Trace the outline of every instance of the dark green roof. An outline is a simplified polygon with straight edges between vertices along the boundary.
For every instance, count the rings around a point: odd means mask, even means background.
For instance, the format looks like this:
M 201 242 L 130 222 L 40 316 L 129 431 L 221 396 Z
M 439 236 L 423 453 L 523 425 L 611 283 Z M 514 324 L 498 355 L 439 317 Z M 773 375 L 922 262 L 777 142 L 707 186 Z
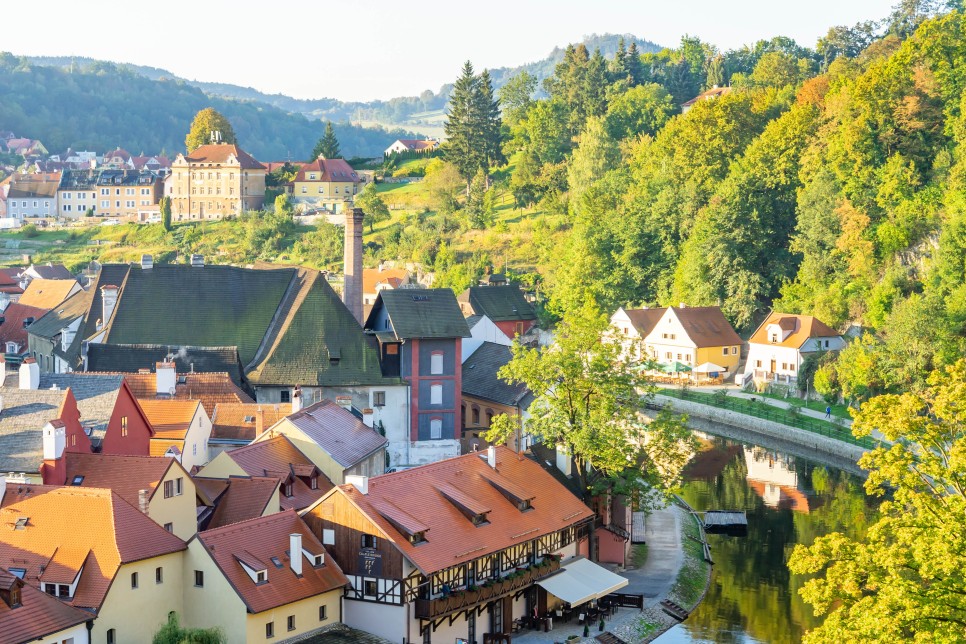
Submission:
M 459 302 L 469 304 L 476 315 L 485 315 L 495 322 L 507 321 L 532 320 L 538 318 L 532 306 L 526 299 L 523 292 L 517 285 L 508 286 L 484 286 L 470 287 L 459 296 Z
M 112 344 L 169 344 L 205 347 L 236 346 L 243 365 L 252 361 L 296 273 L 294 269 L 254 270 L 222 265 L 209 265 L 197 268 L 183 264 L 157 265 L 150 269 L 132 268 L 124 285 L 104 342 Z
M 93 293 L 89 291 L 79 291 L 30 325 L 28 334 L 47 339 L 51 339 L 59 333 L 73 321 L 84 316 L 90 307 L 90 303 Z
M 370 328 L 380 309 L 384 306 L 397 339 L 423 339 L 469 337 L 470 332 L 453 292 L 449 289 L 394 289 L 380 291 L 365 327 Z
M 142 369 L 154 371 L 157 363 L 165 361 L 169 356 L 173 356 L 177 372 L 182 373 L 196 372 L 203 373 L 227 373 L 235 385 L 242 385 L 242 366 L 239 359 L 236 347 L 197 347 L 177 345 L 155 345 L 151 344 L 119 345 L 94 343 L 89 345 L 88 352 L 87 369 L 92 372 L 108 372 L 135 373 Z
M 316 271 L 300 270 L 296 283 L 296 290 L 280 311 L 278 322 L 251 365 L 247 375 L 250 382 L 257 385 L 294 384 L 326 386 L 399 384 L 399 378 L 387 378 L 382 375 L 378 349 L 373 340 L 368 337 L 322 274 Z

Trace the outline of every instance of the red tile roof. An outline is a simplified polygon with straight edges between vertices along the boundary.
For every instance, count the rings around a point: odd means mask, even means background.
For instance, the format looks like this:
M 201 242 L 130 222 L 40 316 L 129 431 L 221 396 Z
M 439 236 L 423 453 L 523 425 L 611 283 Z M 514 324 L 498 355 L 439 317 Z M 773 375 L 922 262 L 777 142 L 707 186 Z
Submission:
M 285 436 L 279 435 L 250 445 L 225 452 L 248 476 L 268 476 L 285 481 L 290 475 L 295 476 L 292 487 L 293 496 L 289 497 L 282 494 L 280 500 L 283 508 L 301 509 L 309 506 L 334 486 L 324 473 L 319 472 L 317 481 L 318 489 L 313 489 L 299 478 L 295 468 L 301 466 L 315 468 L 314 464 Z
M 367 294 L 375 294 L 379 285 L 385 284 L 392 288 L 398 288 L 409 280 L 410 276 L 409 272 L 404 269 L 363 269 L 363 292 Z
M 257 169 L 262 170 L 266 168 L 237 145 L 220 143 L 222 144 L 209 144 L 201 146 L 185 157 L 189 163 L 227 163 L 230 156 L 234 156 L 242 169 Z
M 707 307 L 670 307 L 678 318 L 688 336 L 695 344 L 697 348 L 717 347 L 724 346 L 740 345 L 744 343 L 723 315 L 720 308 L 715 306 Z
M 76 476 L 84 477 L 78 486 L 89 488 L 102 488 L 112 490 L 134 507 L 139 507 L 139 491 L 147 488 L 152 496 L 171 466 L 184 471 L 176 459 L 167 457 L 91 454 L 67 452 L 66 457 L 67 485 L 72 485 Z
M 50 635 L 85 622 L 94 617 L 89 613 L 73 607 L 30 586 L 25 584 L 7 571 L 0 567 L 0 587 L 5 588 L 19 585 L 21 592 L 21 605 L 15 609 L 11 609 L 5 602 L 0 601 L 0 644 L 21 644 L 43 639 Z
M 331 557 L 326 556 L 322 565 L 316 568 L 299 552 L 290 555 L 302 558 L 302 574 L 299 578 L 292 570 L 289 556 L 290 534 L 301 534 L 302 548 L 312 554 L 325 554 L 325 549 L 308 527 L 294 511 L 285 511 L 265 517 L 253 519 L 198 533 L 196 537 L 250 611 L 255 614 L 342 588 L 348 582 L 338 565 Z M 267 583 L 256 584 L 238 561 L 243 560 L 267 572 Z M 278 560 L 281 567 L 274 565 L 273 558 Z
M 236 385 L 227 373 L 196 373 L 178 374 L 178 382 L 173 399 L 179 400 L 199 400 L 207 414 L 211 414 L 218 403 L 253 403 L 252 398 Z M 170 395 L 164 394 L 159 397 L 156 390 L 156 373 L 124 373 L 123 375 L 135 397 L 140 401 L 151 399 L 172 399 Z
M 75 279 L 33 279 L 27 287 L 18 301 L 20 304 L 43 308 L 47 310 L 53 309 L 65 300 L 78 285 Z
M 345 494 L 354 505 L 378 526 L 403 554 L 426 575 L 519 544 L 524 539 L 533 539 L 592 518 L 593 512 L 538 464 L 504 447 L 497 447 L 497 470 L 488 467 L 485 453 L 473 453 L 403 471 L 371 478 L 368 482 L 368 494 L 363 494 L 353 485 L 341 485 L 320 501 L 333 494 Z M 413 525 L 425 526 L 425 542 L 414 546 L 397 526 L 400 522 L 393 508 L 405 514 Z M 513 485 L 510 494 L 531 497 L 532 509 L 524 512 L 501 491 L 500 486 Z M 486 511 L 488 523 L 476 527 L 458 505 L 468 505 L 470 510 Z M 383 515 L 379 509 L 390 508 L 390 513 Z
M 356 171 L 343 159 L 317 159 L 301 166 L 294 180 L 296 182 L 347 182 L 358 183 L 360 178 Z M 309 173 L 316 173 L 316 179 L 309 179 Z
M 227 479 L 205 479 L 200 477 L 193 480 L 205 489 L 214 492 L 221 488 L 216 495 L 215 508 L 207 527 L 212 529 L 262 516 L 267 510 L 278 511 L 280 507 L 268 508 L 268 505 L 272 500 L 279 485 L 279 479 L 271 477 L 231 477 Z
M 723 96 L 731 92 L 731 87 L 716 87 L 709 89 L 684 103 L 681 105 L 686 107 L 691 106 L 702 100 L 712 100 L 721 96 Z
M 155 432 L 153 439 L 184 440 L 192 422 L 199 408 L 200 402 L 196 400 L 158 399 L 144 399 L 138 401 Z
M 664 312 L 664 309 L 658 308 L 647 308 L 645 309 L 625 309 L 624 311 L 642 339 L 650 333 L 660 320 Z
M 31 318 L 35 321 L 47 313 L 50 309 L 26 305 L 15 302 L 8 305 L 0 314 L 4 320 L 0 325 L 0 344 L 5 345 L 6 342 L 14 342 L 21 346 L 21 350 L 26 350 L 27 342 L 27 331 L 24 324 L 26 319 Z
M 256 420 L 259 407 L 264 415 L 263 430 L 267 429 L 291 413 L 291 403 L 273 404 L 245 403 L 217 403 L 211 416 L 213 425 L 210 439 L 244 440 L 249 442 L 255 439 Z
M 813 316 L 798 315 L 773 312 L 761 324 L 749 340 L 750 344 L 763 344 L 790 347 L 798 349 L 803 346 L 809 338 L 832 338 L 840 336 L 837 332 Z M 767 327 L 772 324 L 778 324 L 783 330 L 791 331 L 787 338 L 777 343 L 770 342 Z
M 97 611 L 101 605 L 120 565 L 184 550 L 185 544 L 110 490 L 79 487 L 59 487 L 9 483 L 0 506 L 0 566 L 26 568 L 24 582 L 38 588 L 45 568 L 56 554 L 60 560 L 76 566 L 79 558 L 89 552 L 71 605 Z M 12 529 L 20 518 L 27 518 L 25 529 Z

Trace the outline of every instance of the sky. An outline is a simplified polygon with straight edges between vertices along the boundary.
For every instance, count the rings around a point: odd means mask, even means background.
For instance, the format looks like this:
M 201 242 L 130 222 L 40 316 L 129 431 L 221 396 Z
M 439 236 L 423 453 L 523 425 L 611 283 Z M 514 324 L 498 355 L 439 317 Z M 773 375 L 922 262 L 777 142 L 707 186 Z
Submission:
M 72 55 L 158 67 L 190 80 L 230 83 L 300 98 L 335 98 L 346 101 L 379 99 L 415 95 L 456 79 L 464 60 L 470 59 L 477 69 L 519 65 L 544 58 L 554 47 L 578 41 L 591 33 L 630 33 L 662 45 L 673 46 L 687 33 L 726 50 L 780 34 L 811 47 L 831 26 L 883 18 L 897 0 L 811 0 L 807 2 L 780 0 L 599 0 L 592 2 L 573 0 L 424 0 L 417 2 L 366 0 L 271 3 L 246 0 L 172 0 L 159 4 L 112 0 L 44 0 L 42 14 L 49 17 L 40 29 L 11 27 L 35 23 L 38 7 L 23 1 L 4 8 L 5 24 L 0 49 L 19 55 Z

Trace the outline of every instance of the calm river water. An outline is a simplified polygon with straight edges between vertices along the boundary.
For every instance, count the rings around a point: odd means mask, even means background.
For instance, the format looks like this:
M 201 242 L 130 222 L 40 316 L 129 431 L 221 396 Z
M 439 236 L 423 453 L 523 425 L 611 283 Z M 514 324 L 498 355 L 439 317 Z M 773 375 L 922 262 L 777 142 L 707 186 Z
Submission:
M 748 536 L 708 535 L 715 564 L 709 593 L 695 612 L 684 622 L 656 640 L 660 644 L 719 642 L 779 644 L 800 642 L 805 631 L 821 623 L 797 593 L 808 577 L 791 574 L 785 565 L 796 543 L 811 544 L 816 537 L 835 531 L 862 537 L 875 514 L 875 503 L 864 495 L 861 478 L 822 464 L 761 447 L 709 436 L 687 469 L 683 497 L 698 512 L 710 509 L 744 509 L 748 517 Z

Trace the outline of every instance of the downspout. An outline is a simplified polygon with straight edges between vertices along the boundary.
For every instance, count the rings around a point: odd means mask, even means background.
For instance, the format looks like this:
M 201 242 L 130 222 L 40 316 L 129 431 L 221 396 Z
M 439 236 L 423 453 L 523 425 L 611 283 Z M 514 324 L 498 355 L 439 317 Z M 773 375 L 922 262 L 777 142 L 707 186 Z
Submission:
M 87 630 L 88 638 L 88 644 L 92 644 L 92 632 L 95 620 L 91 619 L 86 621 L 85 625 Z

